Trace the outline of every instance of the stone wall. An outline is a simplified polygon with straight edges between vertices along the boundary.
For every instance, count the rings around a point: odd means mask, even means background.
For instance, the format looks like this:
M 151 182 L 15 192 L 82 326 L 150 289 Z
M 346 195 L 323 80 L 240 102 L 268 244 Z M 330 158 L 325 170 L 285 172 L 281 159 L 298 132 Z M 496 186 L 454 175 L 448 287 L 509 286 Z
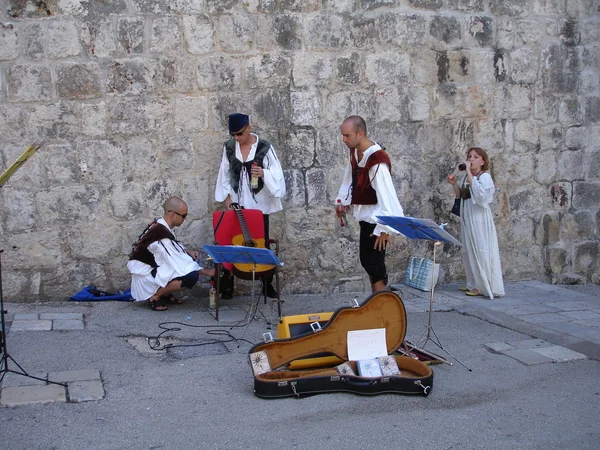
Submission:
M 332 208 L 348 153 L 339 137 L 339 124 L 349 114 L 360 114 L 367 120 L 370 136 L 387 147 L 393 162 L 393 178 L 406 214 L 449 223 L 448 230 L 458 236 L 460 223 L 449 215 L 453 195 L 444 178 L 472 144 L 488 149 L 498 190 L 494 210 L 505 278 L 534 278 L 557 282 L 599 282 L 600 190 L 600 10 L 596 0 L 80 0 L 5 0 L 0 15 L 0 167 L 3 171 L 33 141 L 44 138 L 47 143 L 0 191 L 4 294 L 11 301 L 65 298 L 90 282 L 107 289 L 127 288 L 126 261 L 130 246 L 149 220 L 161 214 L 160 206 L 166 197 L 177 194 L 188 200 L 190 215 L 179 235 L 192 248 L 211 241 L 211 213 L 221 206 L 212 201 L 222 142 L 227 138 L 226 114 L 237 111 L 250 113 L 257 132 L 274 142 L 286 173 L 288 188 L 284 211 L 272 216 L 273 236 L 281 240 L 284 292 L 365 291 L 369 286 L 357 258 L 358 225 L 337 228 Z M 391 281 L 401 282 L 409 254 L 428 254 L 427 244 L 398 238 L 388 256 Z M 459 248 L 446 248 L 441 258 L 446 281 L 463 277 Z

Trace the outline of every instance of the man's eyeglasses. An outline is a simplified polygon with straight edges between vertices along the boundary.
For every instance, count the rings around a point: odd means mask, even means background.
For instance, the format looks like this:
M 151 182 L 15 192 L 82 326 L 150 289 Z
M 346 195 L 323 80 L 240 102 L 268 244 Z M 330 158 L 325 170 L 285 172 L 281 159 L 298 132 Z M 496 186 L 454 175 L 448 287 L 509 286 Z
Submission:
M 187 213 L 183 214 L 179 213 L 178 212 L 173 210 L 169 210 L 169 212 L 173 212 L 177 215 L 184 219 L 186 218 L 188 214 Z
M 230 135 L 234 137 L 243 135 L 247 128 L 247 124 L 243 129 L 237 132 L 230 132 Z

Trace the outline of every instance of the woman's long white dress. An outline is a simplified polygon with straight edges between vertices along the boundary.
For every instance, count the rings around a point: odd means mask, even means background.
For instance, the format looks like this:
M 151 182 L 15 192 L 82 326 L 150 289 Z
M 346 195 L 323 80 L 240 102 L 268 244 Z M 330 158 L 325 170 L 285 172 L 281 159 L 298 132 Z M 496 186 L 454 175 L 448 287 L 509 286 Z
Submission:
M 485 172 L 474 178 L 471 187 L 471 199 L 461 200 L 461 239 L 463 246 L 463 259 L 467 280 L 467 288 L 476 290 L 492 299 L 496 296 L 504 296 L 504 288 L 497 235 L 490 206 L 494 196 L 495 188 L 492 178 L 489 173 Z

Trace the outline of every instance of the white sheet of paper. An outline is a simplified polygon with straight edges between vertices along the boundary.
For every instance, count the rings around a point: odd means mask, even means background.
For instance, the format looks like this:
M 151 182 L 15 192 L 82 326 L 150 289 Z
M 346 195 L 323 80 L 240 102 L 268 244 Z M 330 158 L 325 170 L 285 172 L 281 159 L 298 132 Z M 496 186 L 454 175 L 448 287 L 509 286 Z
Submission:
M 385 328 L 381 328 L 377 329 L 355 330 L 347 332 L 348 359 L 353 361 L 373 359 L 387 355 L 386 334 Z

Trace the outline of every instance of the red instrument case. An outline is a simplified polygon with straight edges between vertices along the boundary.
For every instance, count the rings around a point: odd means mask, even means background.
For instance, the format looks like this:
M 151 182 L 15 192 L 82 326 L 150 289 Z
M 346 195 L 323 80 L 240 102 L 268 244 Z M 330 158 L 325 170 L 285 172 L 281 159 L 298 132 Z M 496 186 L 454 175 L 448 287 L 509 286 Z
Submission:
M 367 298 L 359 307 L 343 307 L 334 312 L 331 318 L 320 330 L 307 334 L 285 339 L 279 339 L 253 346 L 249 351 L 249 359 L 254 375 L 254 392 L 256 396 L 266 398 L 299 397 L 323 393 L 340 392 L 348 392 L 366 395 L 373 395 L 387 393 L 428 395 L 433 385 L 433 372 L 429 366 L 418 360 L 394 353 L 404 341 L 407 321 L 405 308 L 401 299 L 396 293 L 389 291 L 380 291 Z M 374 377 L 357 376 L 359 372 L 355 361 L 348 361 L 347 336 L 349 331 L 377 329 L 385 328 L 385 338 L 388 356 L 384 360 L 389 362 L 389 357 L 395 361 L 401 373 Z M 342 366 L 300 370 L 289 369 L 289 363 L 298 359 L 314 357 L 332 354 L 349 363 Z

